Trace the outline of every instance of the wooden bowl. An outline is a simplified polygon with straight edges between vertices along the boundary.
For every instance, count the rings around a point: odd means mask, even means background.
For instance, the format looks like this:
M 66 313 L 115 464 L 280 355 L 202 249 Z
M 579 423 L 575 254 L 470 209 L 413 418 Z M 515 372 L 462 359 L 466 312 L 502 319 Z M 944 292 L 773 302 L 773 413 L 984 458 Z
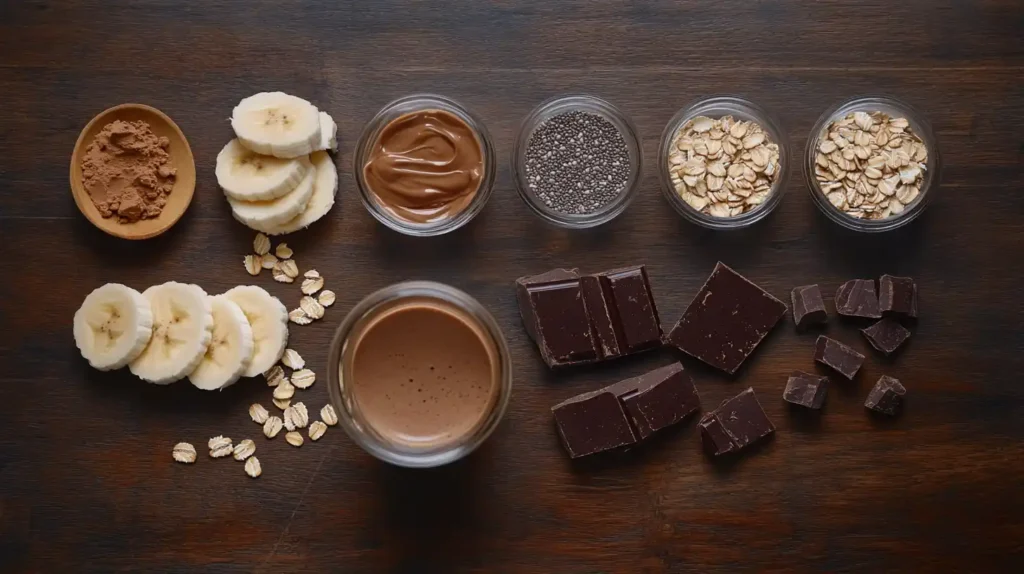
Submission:
M 81 132 L 75 145 L 70 164 L 70 183 L 74 199 L 81 212 L 97 227 L 109 234 L 122 238 L 135 240 L 146 239 L 162 234 L 179 220 L 191 202 L 195 190 L 196 172 L 192 151 L 182 131 L 169 117 L 157 109 L 141 104 L 128 103 L 109 108 L 92 119 Z M 167 196 L 167 203 L 158 217 L 150 219 L 141 219 L 132 223 L 120 223 L 116 217 L 103 218 L 84 186 L 81 165 L 88 146 L 96 135 L 108 124 L 117 120 L 147 122 L 155 135 L 169 138 L 168 150 L 171 166 L 177 170 L 173 190 Z

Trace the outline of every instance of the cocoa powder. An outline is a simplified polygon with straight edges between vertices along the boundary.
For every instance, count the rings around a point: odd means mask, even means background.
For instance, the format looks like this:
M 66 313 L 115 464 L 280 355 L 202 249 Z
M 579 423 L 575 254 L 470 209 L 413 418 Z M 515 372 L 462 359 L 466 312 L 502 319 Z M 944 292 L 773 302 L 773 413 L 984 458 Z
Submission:
M 97 208 L 104 218 L 117 217 L 120 222 L 127 223 L 159 216 L 167 201 L 167 197 L 173 189 L 176 171 L 169 163 L 170 158 L 168 152 L 169 140 L 153 133 L 149 124 L 144 121 L 129 122 L 118 120 L 106 125 L 89 144 L 82 162 L 83 184 Z

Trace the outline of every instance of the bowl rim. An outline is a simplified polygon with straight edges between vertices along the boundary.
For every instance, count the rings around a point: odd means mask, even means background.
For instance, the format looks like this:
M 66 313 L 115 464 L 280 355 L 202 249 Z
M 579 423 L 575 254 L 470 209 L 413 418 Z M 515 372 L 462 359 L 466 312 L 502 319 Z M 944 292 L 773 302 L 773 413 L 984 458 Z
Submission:
M 154 107 L 139 103 L 123 103 L 108 108 L 95 115 L 81 130 L 71 153 L 69 180 L 73 198 L 80 212 L 96 227 L 108 234 L 119 238 L 131 240 L 144 240 L 160 235 L 175 225 L 186 212 L 194 197 L 196 178 L 192 176 L 190 185 L 183 192 L 186 196 L 181 208 L 170 213 L 170 217 L 162 226 L 145 233 L 130 233 L 130 224 L 107 224 L 105 219 L 99 217 L 96 208 L 84 187 L 80 177 L 76 177 L 79 156 L 86 144 L 85 137 L 97 123 L 122 110 L 139 110 L 154 115 L 164 122 L 174 131 L 184 144 L 184 150 L 178 153 L 185 154 L 179 159 L 186 159 L 192 173 L 196 173 L 194 156 L 187 138 L 179 126 L 165 113 Z

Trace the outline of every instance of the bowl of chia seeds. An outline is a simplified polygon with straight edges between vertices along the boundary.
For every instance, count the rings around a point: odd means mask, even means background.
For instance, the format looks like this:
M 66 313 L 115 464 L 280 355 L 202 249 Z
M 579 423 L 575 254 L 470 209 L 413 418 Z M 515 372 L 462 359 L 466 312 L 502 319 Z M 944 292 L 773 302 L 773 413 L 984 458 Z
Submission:
M 665 196 L 674 209 L 687 219 L 701 226 L 712 229 L 735 229 L 749 226 L 763 219 L 781 203 L 788 173 L 789 153 L 786 136 L 776 119 L 754 103 L 738 97 L 722 96 L 701 100 L 682 109 L 671 119 L 663 133 L 659 149 L 659 170 Z
M 512 157 L 512 170 L 520 196 L 531 210 L 544 220 L 558 226 L 577 229 L 594 227 L 610 221 L 623 212 L 635 196 L 642 171 L 642 150 L 636 128 L 628 118 L 613 105 L 599 98 L 585 95 L 555 97 L 541 104 L 525 118 L 515 141 Z

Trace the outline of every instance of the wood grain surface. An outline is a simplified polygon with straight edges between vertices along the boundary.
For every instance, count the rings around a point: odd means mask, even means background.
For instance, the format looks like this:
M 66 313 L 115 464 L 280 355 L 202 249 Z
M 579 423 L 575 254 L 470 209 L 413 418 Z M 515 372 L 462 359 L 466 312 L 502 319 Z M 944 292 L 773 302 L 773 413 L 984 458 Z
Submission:
M 496 1 L 22 1 L 0 2 L 0 242 L 5 258 L 0 300 L 0 572 L 496 572 L 1020 572 L 1024 566 L 1024 305 L 1024 4 L 1017 0 Z M 516 388 L 505 421 L 482 449 L 461 463 L 429 472 L 392 468 L 366 455 L 337 428 L 300 449 L 264 439 L 245 413 L 250 402 L 270 403 L 263 381 L 245 381 L 221 393 L 205 393 L 184 382 L 165 388 L 90 369 L 73 346 L 71 317 L 87 292 L 112 280 L 140 288 L 168 280 L 195 282 L 212 293 L 253 281 L 295 306 L 299 289 L 244 273 L 253 233 L 234 221 L 214 178 L 214 156 L 232 136 L 227 118 L 238 99 L 272 89 L 305 97 L 335 116 L 341 136 L 339 203 L 326 219 L 288 239 L 302 268 L 318 268 L 339 298 L 323 322 L 292 328 L 292 345 L 321 377 L 304 399 L 316 411 L 326 400 L 327 343 L 349 307 L 374 289 L 411 277 L 444 281 L 470 292 L 494 312 L 512 347 Z M 773 441 L 731 462 L 711 461 L 700 452 L 693 419 L 629 455 L 570 464 L 556 437 L 549 409 L 555 402 L 676 359 L 669 350 L 558 375 L 548 372 L 521 327 L 512 289 L 513 278 L 562 265 L 592 271 L 645 261 L 665 323 L 674 322 L 719 259 L 786 301 L 791 287 L 817 281 L 829 295 L 845 279 L 890 273 L 917 277 L 923 312 L 907 348 L 889 362 L 870 349 L 852 324 L 833 319 L 825 331 L 870 355 L 855 383 L 835 383 L 821 417 L 797 417 L 780 399 L 791 370 L 812 370 L 813 334 L 797 334 L 787 316 L 735 377 L 726 377 L 684 357 L 707 409 L 751 385 L 779 430 Z M 794 158 L 803 153 L 809 129 L 823 110 L 852 95 L 893 94 L 921 110 L 933 124 L 944 160 L 943 185 L 924 215 L 904 230 L 868 237 L 843 231 L 816 212 L 797 161 L 778 212 L 749 231 L 702 232 L 674 213 L 662 196 L 655 170 L 657 141 L 669 117 L 695 98 L 724 93 L 750 97 L 781 118 Z M 502 157 L 494 195 L 479 219 L 447 238 L 401 237 L 373 221 L 358 201 L 351 170 L 353 144 L 365 122 L 388 101 L 421 90 L 455 98 L 482 116 Z M 642 133 L 646 168 L 638 200 L 615 222 L 587 233 L 546 227 L 519 201 L 507 161 L 519 122 L 540 100 L 569 91 L 599 94 L 629 113 Z M 183 219 L 164 236 L 138 243 L 108 237 L 80 216 L 67 186 L 67 165 L 77 134 L 95 113 L 121 102 L 148 103 L 172 116 L 190 140 L 199 173 L 195 199 Z M 201 447 L 217 434 L 255 438 L 265 474 L 252 481 L 235 461 L 201 458 L 193 467 L 172 463 L 171 446 L 182 439 Z M 868 416 L 861 402 L 882 373 L 898 377 L 910 391 L 904 416 L 882 423 Z

